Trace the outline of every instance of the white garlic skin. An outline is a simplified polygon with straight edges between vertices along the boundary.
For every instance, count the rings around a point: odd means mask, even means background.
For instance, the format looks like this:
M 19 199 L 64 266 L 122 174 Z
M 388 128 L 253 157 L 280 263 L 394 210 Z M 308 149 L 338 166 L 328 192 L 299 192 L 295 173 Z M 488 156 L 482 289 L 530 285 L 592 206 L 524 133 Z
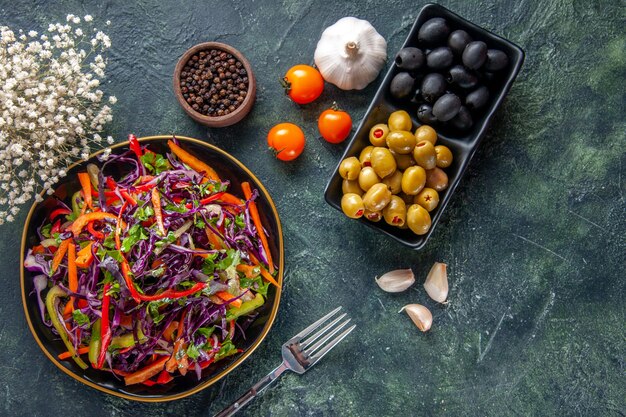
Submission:
M 385 40 L 368 21 L 352 17 L 344 17 L 324 30 L 315 50 L 314 59 L 316 65 L 325 80 L 344 90 L 361 90 L 376 78 L 384 65 L 387 57 L 387 44 Z

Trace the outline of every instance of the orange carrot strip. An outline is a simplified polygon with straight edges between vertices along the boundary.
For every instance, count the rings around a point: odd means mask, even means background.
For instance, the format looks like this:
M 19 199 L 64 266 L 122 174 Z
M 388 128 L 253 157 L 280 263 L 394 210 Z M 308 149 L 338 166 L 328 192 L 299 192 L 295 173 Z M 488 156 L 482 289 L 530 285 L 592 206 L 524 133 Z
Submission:
M 275 279 L 263 266 L 259 265 L 261 270 L 261 274 L 263 277 L 265 279 L 272 284 L 279 288 L 280 288 L 280 285 Z
M 234 298 L 236 298 L 235 296 L 231 294 L 226 291 L 219 291 L 214 294 L 216 295 L 221 299 L 225 301 L 229 301 Z M 243 304 L 242 303 L 241 299 L 236 299 L 229 303 L 234 307 L 239 307 Z
M 260 267 L 257 265 L 252 265 L 240 264 L 236 266 L 236 271 L 244 273 L 245 277 L 248 278 L 254 278 L 260 275 Z
M 172 321 L 164 331 L 163 334 L 163 338 L 168 341 L 171 341 L 174 331 L 176 330 L 178 326 L 178 322 L 176 321 Z
M 78 176 L 83 192 L 83 197 L 85 201 L 85 205 L 90 208 L 93 209 L 92 201 L 91 186 L 91 182 L 89 176 L 87 172 L 79 172 Z
M 218 200 L 228 203 L 238 205 L 244 205 L 243 201 L 239 198 L 229 193 L 223 193 Z
M 182 162 L 186 164 L 194 170 L 198 172 L 204 172 L 205 176 L 212 180 L 216 181 L 220 181 L 219 175 L 217 173 L 214 169 L 177 145 L 171 140 L 169 140 L 168 145 L 170 149 L 180 160 Z
M 223 243 L 220 237 L 215 234 L 212 230 L 207 227 L 206 226 L 205 231 L 210 244 L 212 245 L 214 249 L 218 249 L 219 250 L 224 249 Z
M 94 259 L 92 251 L 92 247 L 94 243 L 93 241 L 89 243 L 77 253 L 75 262 L 77 267 L 82 268 L 88 268 Z
M 66 360 L 72 357 L 72 353 L 68 352 L 70 351 L 66 351 L 58 355 L 58 359 L 61 360 Z M 89 346 L 81 346 L 76 351 L 78 355 L 84 354 L 89 352 Z
M 163 217 L 161 207 L 161 201 L 159 192 L 156 187 L 152 189 L 151 196 L 151 200 L 154 207 L 154 211 L 157 224 L 159 231 L 165 237 L 166 233 L 163 222 Z
M 249 208 L 250 214 L 262 244 L 267 257 L 269 271 L 272 275 L 274 272 L 274 267 L 272 258 L 271 253 L 269 249 L 269 245 L 263 229 L 259 214 L 258 209 L 255 202 L 251 200 L 252 196 L 252 193 L 249 182 L 243 182 L 241 185 L 245 196 L 248 201 L 249 199 Z
M 67 239 L 62 241 L 53 258 L 51 266 L 51 274 L 55 272 L 62 261 L 67 251 L 70 241 L 71 240 Z
M 76 261 L 76 250 L 74 242 L 70 239 L 68 239 L 69 243 L 67 250 L 68 260 L 68 287 L 70 291 L 74 292 L 78 292 L 78 281 Z M 71 306 L 69 308 L 72 312 L 74 309 L 74 297 L 70 297 L 68 304 Z
M 168 356 L 163 356 L 154 362 L 139 370 L 124 377 L 125 383 L 127 385 L 131 385 L 141 383 L 158 374 L 162 371 L 164 367 L 169 358 Z

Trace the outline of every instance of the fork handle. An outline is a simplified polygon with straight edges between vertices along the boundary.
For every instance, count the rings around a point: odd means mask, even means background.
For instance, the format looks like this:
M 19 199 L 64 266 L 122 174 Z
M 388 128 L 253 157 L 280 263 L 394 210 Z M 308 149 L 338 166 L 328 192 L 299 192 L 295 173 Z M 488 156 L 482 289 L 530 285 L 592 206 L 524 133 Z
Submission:
M 277 378 L 281 376 L 284 371 L 288 369 L 283 362 L 279 366 L 255 384 L 249 390 L 233 403 L 214 416 L 215 417 L 226 417 L 234 415 L 238 411 L 247 404 L 266 388 L 274 382 Z

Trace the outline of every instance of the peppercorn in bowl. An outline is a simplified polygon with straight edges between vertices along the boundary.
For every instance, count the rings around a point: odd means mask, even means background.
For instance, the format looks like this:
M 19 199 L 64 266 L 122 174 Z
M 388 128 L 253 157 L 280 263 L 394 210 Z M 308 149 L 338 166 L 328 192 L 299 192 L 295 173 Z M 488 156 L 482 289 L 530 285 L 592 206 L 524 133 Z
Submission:
M 217 42 L 206 42 L 194 46 L 184 53 L 175 67 L 173 82 L 174 92 L 177 99 L 185 112 L 197 122 L 210 127 L 225 127 L 236 123 L 248 114 L 254 104 L 256 92 L 256 82 L 250 65 L 246 58 L 236 49 L 226 44 Z

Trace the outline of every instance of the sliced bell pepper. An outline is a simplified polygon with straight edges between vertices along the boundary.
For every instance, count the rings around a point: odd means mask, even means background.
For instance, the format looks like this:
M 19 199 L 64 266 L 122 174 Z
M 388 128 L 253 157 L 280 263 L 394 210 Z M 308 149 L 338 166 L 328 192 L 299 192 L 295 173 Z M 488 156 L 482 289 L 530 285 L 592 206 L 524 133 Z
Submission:
M 156 360 L 152 363 L 141 369 L 124 377 L 125 383 L 127 385 L 131 385 L 141 383 L 156 375 L 163 370 L 164 367 L 170 356 L 162 356 Z
M 156 381 L 157 384 L 166 384 L 170 382 L 174 379 L 172 375 L 168 372 L 166 370 L 162 370 L 159 375 Z
M 69 339 L 66 328 L 59 318 L 57 307 L 60 298 L 67 296 L 67 293 L 60 287 L 55 285 L 47 292 L 45 303 L 51 321 L 61 338 L 72 358 L 78 366 L 85 370 L 89 366 L 81 359 L 75 349 L 73 344 Z
M 229 320 L 234 320 L 241 316 L 246 315 L 250 313 L 260 307 L 265 303 L 265 299 L 261 294 L 257 293 L 253 299 L 248 301 L 243 302 L 240 307 L 234 307 L 228 309 L 226 319 Z
M 211 228 L 206 227 L 205 232 L 209 241 L 209 242 L 213 248 L 219 250 L 224 248 L 223 240 L 215 233 L 210 229 Z
M 101 319 L 97 319 L 92 326 L 91 331 L 91 337 L 89 345 L 89 351 L 88 358 L 93 367 L 96 368 L 97 366 L 98 357 L 100 352 L 101 340 Z
M 112 338 L 112 332 L 110 326 L 109 316 L 110 296 L 108 292 L 111 286 L 108 282 L 104 287 L 103 293 L 101 317 L 101 322 L 100 341 L 101 345 L 96 366 L 97 369 L 101 369 L 106 358 L 106 354 Z
M 168 145 L 171 151 L 184 163 L 196 171 L 204 174 L 208 178 L 215 181 L 220 181 L 220 178 L 216 171 L 208 165 L 180 147 L 171 140 L 169 140 Z
M 83 214 L 76 219 L 72 224 L 69 229 L 74 235 L 76 237 L 78 236 L 86 225 L 91 222 L 101 220 L 110 220 L 117 221 L 118 217 L 113 214 L 105 212 L 92 212 Z M 124 221 L 120 219 L 119 224 L 121 228 L 125 228 L 126 226 Z
M 164 236 L 167 234 L 164 227 L 162 210 L 161 207 L 161 200 L 159 192 L 156 187 L 151 190 L 151 200 L 153 205 L 154 211 L 155 216 L 159 232 Z
M 136 343 L 133 332 L 128 332 L 128 333 L 121 335 L 113 337 L 110 344 L 109 349 L 121 349 L 135 347 Z M 137 335 L 139 343 L 144 343 L 147 339 L 140 327 L 137 330 Z
M 199 200 L 199 205 L 206 205 L 214 201 L 220 200 L 224 193 L 223 192 L 219 192 L 203 199 Z M 186 204 L 186 208 L 191 209 L 194 205 L 190 202 Z
M 143 155 L 143 153 L 140 145 L 137 139 L 137 137 L 133 134 L 129 134 L 128 136 L 129 142 L 129 146 L 130 148 L 137 157 L 140 160 Z
M 72 213 L 69 209 L 61 207 L 54 210 L 50 213 L 49 218 L 50 220 L 54 220 L 57 217 L 63 215 L 68 215 Z
M 237 298 L 233 295 L 229 293 L 226 291 L 219 291 L 214 294 L 217 296 L 221 299 L 228 302 L 230 301 L 229 305 L 235 307 L 235 308 L 240 307 L 241 307 L 242 303 L 243 303 L 241 299 Z

